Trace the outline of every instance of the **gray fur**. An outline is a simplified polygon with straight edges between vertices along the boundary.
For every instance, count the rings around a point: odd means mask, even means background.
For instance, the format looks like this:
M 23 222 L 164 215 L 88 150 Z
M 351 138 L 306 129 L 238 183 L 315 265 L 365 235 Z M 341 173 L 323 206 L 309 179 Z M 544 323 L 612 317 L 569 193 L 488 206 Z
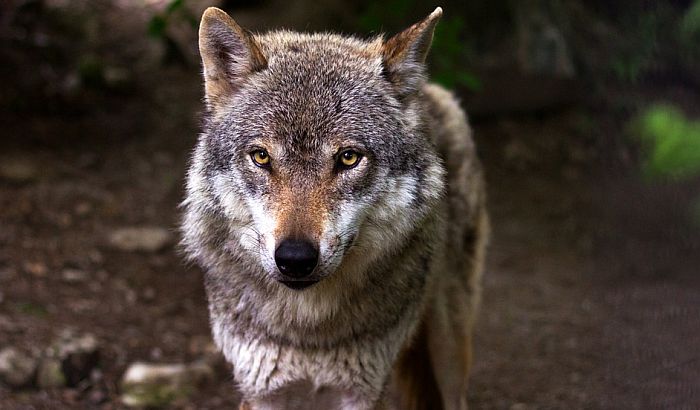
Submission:
M 182 227 L 184 246 L 189 256 L 206 270 L 205 280 L 214 339 L 234 368 L 234 377 L 248 405 L 257 408 L 309 408 L 311 401 L 298 399 L 315 391 L 317 407 L 372 408 L 380 403 L 395 361 L 426 313 L 434 305 L 438 288 L 464 297 L 457 304 L 466 306 L 463 326 L 469 329 L 478 298 L 478 278 L 486 233 L 483 184 L 466 119 L 451 95 L 437 86 L 424 84 L 423 43 L 409 43 L 409 53 L 389 61 L 381 38 L 370 41 L 330 34 L 308 34 L 280 31 L 249 37 L 262 56 L 244 72 L 246 33 L 235 25 L 230 33 L 218 24 L 228 16 L 206 11 L 200 36 L 207 86 L 207 117 L 189 169 Z M 313 277 L 321 282 L 305 290 L 292 290 L 281 284 L 271 254 L 279 237 L 279 225 L 288 213 L 319 222 L 315 238 L 321 245 L 321 259 Z M 344 147 L 356 148 L 366 155 L 355 169 L 335 172 L 335 155 Z M 266 148 L 272 159 L 270 171 L 252 165 L 249 153 L 256 148 Z M 236 76 L 222 89 L 220 74 L 235 66 Z M 437 19 L 431 15 L 430 25 L 417 41 L 427 42 Z M 304 233 L 305 223 L 293 221 L 284 229 Z M 211 45 L 224 48 L 225 55 L 209 53 Z M 440 281 L 459 287 L 461 291 L 446 290 Z M 207 31 L 207 18 L 216 22 L 216 29 Z M 237 59 L 227 67 L 227 58 Z

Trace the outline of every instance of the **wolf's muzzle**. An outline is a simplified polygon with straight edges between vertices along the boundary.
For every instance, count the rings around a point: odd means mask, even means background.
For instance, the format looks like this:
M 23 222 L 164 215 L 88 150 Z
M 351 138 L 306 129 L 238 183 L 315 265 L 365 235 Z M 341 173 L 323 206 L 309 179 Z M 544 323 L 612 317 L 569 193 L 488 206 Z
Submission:
M 319 253 L 317 247 L 313 244 L 305 240 L 285 239 L 277 248 L 274 255 L 277 266 L 284 277 L 282 282 L 293 281 L 301 281 L 309 277 L 317 265 Z

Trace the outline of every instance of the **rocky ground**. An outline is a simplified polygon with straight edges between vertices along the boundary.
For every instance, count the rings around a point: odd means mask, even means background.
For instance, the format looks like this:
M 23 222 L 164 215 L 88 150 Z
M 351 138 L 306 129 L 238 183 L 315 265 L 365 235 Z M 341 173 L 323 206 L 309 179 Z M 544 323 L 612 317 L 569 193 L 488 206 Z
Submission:
M 212 350 L 200 270 L 184 264 L 176 246 L 179 203 L 187 158 L 196 138 L 201 94 L 198 68 L 187 61 L 162 66 L 134 58 L 132 65 L 122 58 L 107 62 L 96 88 L 76 84 L 70 70 L 45 74 L 61 83 L 36 107 L 2 111 L 0 150 L 0 409 L 125 408 L 151 393 L 168 406 L 204 409 L 233 408 L 238 400 L 228 368 Z M 477 329 L 470 403 L 476 409 L 593 408 L 695 408 L 700 406 L 700 363 L 696 347 L 700 341 L 699 243 L 697 229 L 689 226 L 683 209 L 690 186 L 645 185 L 627 168 L 609 165 L 607 150 L 593 134 L 614 136 L 623 126 L 613 117 L 582 104 L 540 112 L 475 117 L 476 137 L 487 174 L 494 232 L 484 281 L 484 298 Z M 133 42 L 135 30 L 147 24 L 144 16 L 124 19 L 123 10 L 108 9 L 102 18 L 123 29 L 103 34 L 102 42 L 124 45 L 126 55 L 165 55 L 161 44 Z M 679 100 L 692 103 L 694 97 L 681 93 Z M 37 72 L 48 70 L 37 62 Z

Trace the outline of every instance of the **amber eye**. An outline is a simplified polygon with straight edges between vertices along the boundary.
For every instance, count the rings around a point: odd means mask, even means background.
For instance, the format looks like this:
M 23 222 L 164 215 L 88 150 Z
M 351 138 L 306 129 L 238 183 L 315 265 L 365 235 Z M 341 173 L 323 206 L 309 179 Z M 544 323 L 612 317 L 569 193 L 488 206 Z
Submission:
M 350 150 L 346 150 L 341 152 L 338 160 L 338 164 L 341 169 L 350 169 L 356 166 L 360 162 L 362 155 L 356 151 Z
M 270 162 L 270 157 L 266 150 L 262 149 L 261 149 L 254 151 L 250 154 L 252 159 L 255 164 L 256 165 L 262 167 L 268 167 Z

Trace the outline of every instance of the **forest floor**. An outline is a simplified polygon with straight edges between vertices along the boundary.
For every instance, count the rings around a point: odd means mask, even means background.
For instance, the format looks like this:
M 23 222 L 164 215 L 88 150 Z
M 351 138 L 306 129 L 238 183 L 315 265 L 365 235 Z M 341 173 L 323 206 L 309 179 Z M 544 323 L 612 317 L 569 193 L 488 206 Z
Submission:
M 678 187 L 650 186 L 627 174 L 598 165 L 598 149 L 587 146 L 578 107 L 534 115 L 487 118 L 475 120 L 475 135 L 486 171 L 493 232 L 484 279 L 484 298 L 475 334 L 475 356 L 469 403 L 477 409 L 604 408 L 700 408 L 700 274 L 700 239 L 687 224 Z M 86 385 L 56 389 L 11 389 L 0 384 L 0 409 L 121 408 L 119 381 L 128 365 L 136 361 L 180 363 L 198 359 L 210 334 L 200 269 L 186 266 L 175 246 L 186 164 L 197 135 L 201 88 L 197 67 L 168 67 L 136 82 L 145 88 L 127 94 L 89 96 L 74 112 L 27 114 L 2 113 L 1 158 L 11 177 L 0 177 L 0 349 L 8 345 L 36 354 L 67 329 L 94 334 L 99 341 L 99 370 Z M 108 239 L 118 229 L 132 226 L 162 227 L 173 234 L 166 248 L 151 253 L 117 250 Z M 180 406 L 201 409 L 234 408 L 237 398 L 228 367 L 220 364 L 216 379 Z M 615 132 L 623 126 L 614 123 L 607 131 Z

